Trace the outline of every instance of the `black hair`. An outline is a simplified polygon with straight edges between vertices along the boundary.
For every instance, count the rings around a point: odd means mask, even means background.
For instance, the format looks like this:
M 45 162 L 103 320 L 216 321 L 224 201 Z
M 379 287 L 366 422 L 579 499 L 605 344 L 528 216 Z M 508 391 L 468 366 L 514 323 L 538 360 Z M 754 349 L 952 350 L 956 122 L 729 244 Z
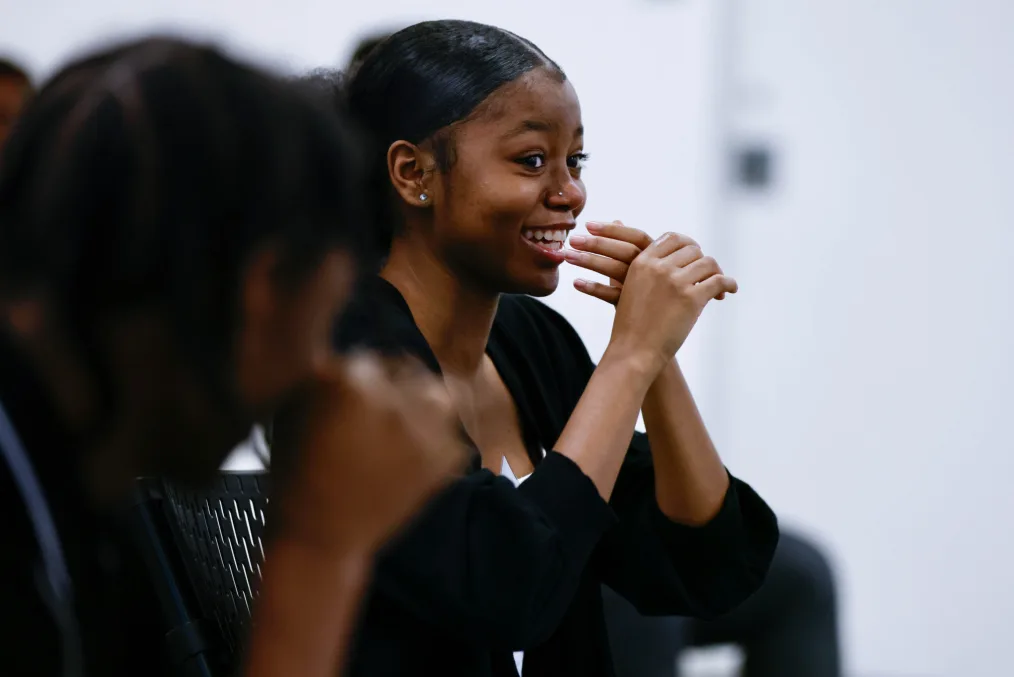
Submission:
M 359 66 L 375 48 L 389 37 L 393 33 L 387 32 L 382 33 L 375 33 L 361 39 L 356 45 L 349 59 L 347 69 L 351 70 Z
M 379 153 L 385 154 L 391 143 L 401 139 L 416 144 L 431 139 L 439 170 L 446 171 L 453 162 L 453 139 L 450 133 L 437 134 L 472 115 L 493 92 L 535 68 L 548 68 L 562 79 L 566 77 L 561 68 L 531 42 L 501 28 L 469 21 L 442 20 L 419 23 L 398 31 L 371 48 L 360 64 L 350 72 L 346 90 L 348 112 L 368 131 Z M 389 197 L 380 201 L 381 211 L 374 220 L 378 222 L 377 247 L 386 252 L 402 221 L 392 208 L 391 189 L 385 161 L 375 166 L 373 193 Z
M 251 257 L 267 245 L 280 248 L 283 280 L 296 280 L 314 270 L 327 252 L 342 247 L 363 255 L 366 228 L 360 153 L 336 117 L 286 82 L 235 62 L 213 48 L 170 39 L 151 38 L 89 56 L 63 69 L 32 99 L 6 145 L 0 163 L 0 298 L 41 292 L 52 303 L 78 349 L 100 382 L 106 378 L 92 327 L 98 319 L 140 308 L 161 308 L 167 313 L 174 336 L 212 388 L 223 388 L 237 327 L 241 276 Z
M 7 58 L 0 58 L 0 78 L 4 78 L 13 79 L 19 81 L 30 91 L 32 88 L 32 81 L 26 69 L 11 59 Z

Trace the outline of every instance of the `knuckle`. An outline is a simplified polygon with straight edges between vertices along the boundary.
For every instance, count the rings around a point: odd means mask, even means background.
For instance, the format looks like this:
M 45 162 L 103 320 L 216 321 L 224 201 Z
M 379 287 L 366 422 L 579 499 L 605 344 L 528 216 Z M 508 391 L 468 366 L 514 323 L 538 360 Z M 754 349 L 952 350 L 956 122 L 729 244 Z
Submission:
M 676 269 L 667 271 L 667 277 L 669 284 L 681 293 L 686 291 L 688 287 L 684 281 L 684 277 L 681 270 Z

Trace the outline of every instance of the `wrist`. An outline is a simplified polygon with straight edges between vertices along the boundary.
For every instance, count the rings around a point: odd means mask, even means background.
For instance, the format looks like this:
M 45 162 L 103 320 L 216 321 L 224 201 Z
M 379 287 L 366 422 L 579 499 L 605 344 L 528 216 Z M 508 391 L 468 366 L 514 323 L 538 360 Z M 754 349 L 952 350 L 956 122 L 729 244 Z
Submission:
M 372 569 L 372 555 L 366 551 L 335 548 L 320 549 L 319 544 L 288 536 L 272 540 L 269 545 L 250 634 L 245 677 L 274 677 L 291 674 L 308 675 L 335 675 L 339 669 L 359 602 L 368 583 Z
M 599 368 L 611 371 L 616 371 L 623 375 L 624 379 L 636 387 L 648 388 L 655 380 L 666 363 L 656 356 L 644 351 L 634 351 L 621 348 L 610 343 L 599 363 Z

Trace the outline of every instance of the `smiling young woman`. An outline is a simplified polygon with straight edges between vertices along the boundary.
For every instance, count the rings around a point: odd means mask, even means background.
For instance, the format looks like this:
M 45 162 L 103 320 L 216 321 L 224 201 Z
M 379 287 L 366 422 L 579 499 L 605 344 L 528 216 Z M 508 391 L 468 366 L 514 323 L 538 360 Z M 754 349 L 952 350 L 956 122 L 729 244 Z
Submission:
M 340 342 L 417 355 L 443 377 L 476 457 L 471 471 L 438 497 L 416 523 L 382 558 L 352 659 L 351 674 L 514 675 L 612 675 L 599 584 L 607 583 L 646 612 L 714 617 L 736 606 L 757 588 L 767 569 L 779 533 L 774 515 L 752 488 L 730 476 L 716 454 L 674 357 L 707 302 L 737 288 L 690 239 L 670 233 L 655 240 L 618 224 L 600 227 L 583 241 L 579 259 L 563 247 L 586 203 L 584 133 L 578 95 L 561 68 L 532 43 L 503 29 L 464 21 L 433 21 L 410 26 L 376 46 L 350 75 L 343 105 L 365 126 L 377 142 L 375 187 L 385 226 L 376 237 L 388 255 L 380 276 L 366 284 L 342 328 Z M 600 364 L 595 365 L 570 324 L 532 297 L 552 294 L 559 282 L 559 266 L 568 258 L 593 270 L 611 270 L 623 287 L 583 289 L 617 304 L 612 340 Z M 633 432 L 642 406 L 649 435 Z

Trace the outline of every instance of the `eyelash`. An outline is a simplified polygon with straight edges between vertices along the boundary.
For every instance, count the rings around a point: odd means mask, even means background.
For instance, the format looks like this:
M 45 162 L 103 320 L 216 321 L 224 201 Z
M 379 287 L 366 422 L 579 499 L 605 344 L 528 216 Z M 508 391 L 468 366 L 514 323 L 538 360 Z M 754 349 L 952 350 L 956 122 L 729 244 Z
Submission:
M 534 170 L 538 170 L 543 168 L 545 160 L 544 154 L 540 153 L 535 153 L 523 157 L 517 160 L 518 163 Z M 588 161 L 589 157 L 587 153 L 582 152 L 573 154 L 568 157 L 568 166 L 572 169 L 580 170 L 584 168 L 584 164 Z M 542 160 L 543 165 L 537 167 L 533 166 L 528 162 L 535 159 Z M 572 160 L 574 164 L 571 165 Z

